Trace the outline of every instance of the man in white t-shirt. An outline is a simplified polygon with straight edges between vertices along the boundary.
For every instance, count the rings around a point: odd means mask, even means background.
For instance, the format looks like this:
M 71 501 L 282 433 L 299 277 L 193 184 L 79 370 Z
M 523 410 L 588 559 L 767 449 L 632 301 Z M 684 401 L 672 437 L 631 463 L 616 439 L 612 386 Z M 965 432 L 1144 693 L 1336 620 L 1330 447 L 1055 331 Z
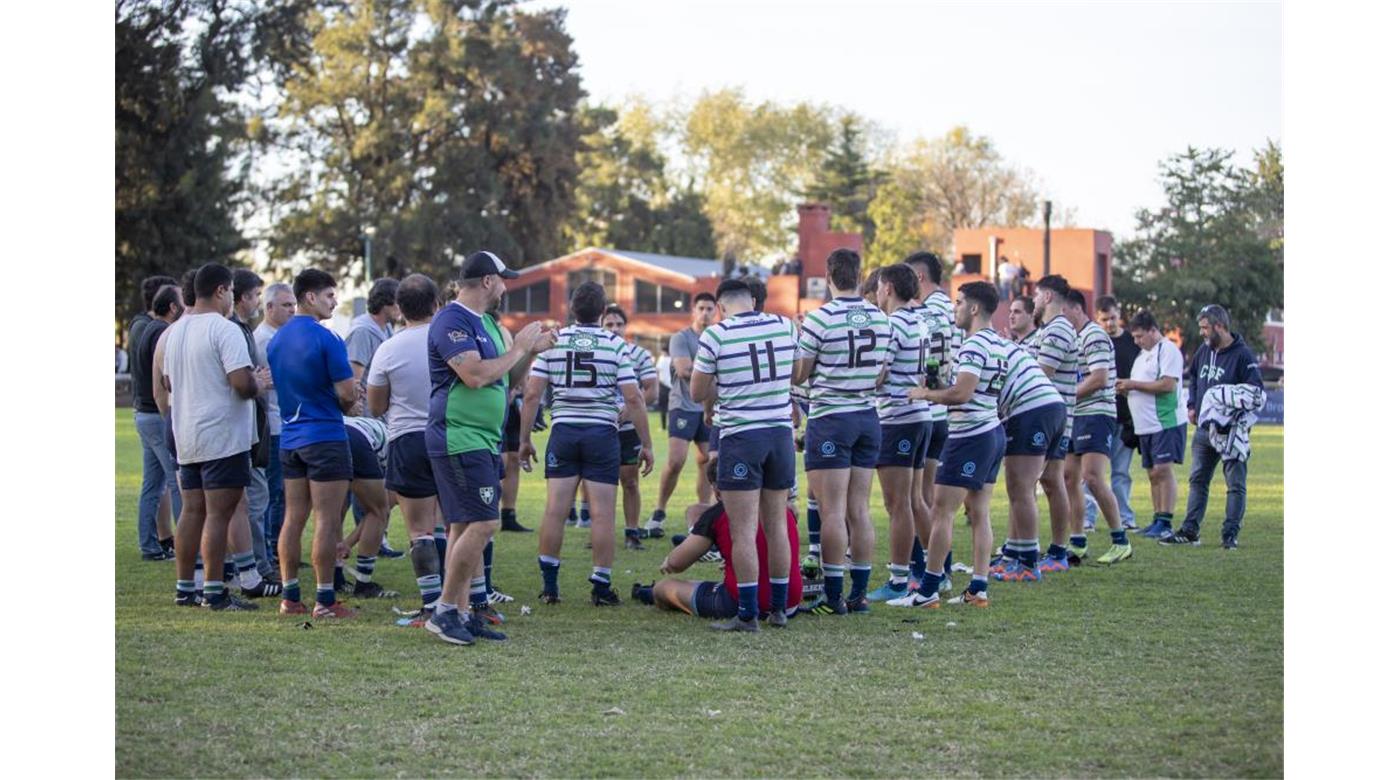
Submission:
M 255 371 L 243 332 L 227 318 L 233 304 L 232 273 L 223 265 L 209 263 L 199 269 L 194 279 L 195 305 L 164 334 L 161 380 L 169 393 L 183 507 L 176 532 L 177 605 L 194 606 L 201 602 L 194 586 L 195 556 L 201 552 L 207 568 L 202 603 L 214 610 L 249 610 L 257 606 L 227 594 L 222 574 L 227 544 L 228 524 L 251 479 L 250 451 L 254 443 L 254 409 L 252 399 L 272 382 L 266 368 Z
M 1141 310 L 1132 319 L 1128 328 L 1140 351 L 1133 364 L 1130 378 L 1116 382 L 1117 393 L 1126 394 L 1139 444 L 1143 467 L 1148 470 L 1154 511 L 1153 522 L 1142 535 L 1159 539 L 1171 536 L 1173 514 L 1178 492 L 1173 465 L 1183 463 L 1186 438 L 1187 418 L 1186 400 L 1182 387 L 1184 360 L 1179 348 L 1163 336 L 1155 319 L 1149 311 Z

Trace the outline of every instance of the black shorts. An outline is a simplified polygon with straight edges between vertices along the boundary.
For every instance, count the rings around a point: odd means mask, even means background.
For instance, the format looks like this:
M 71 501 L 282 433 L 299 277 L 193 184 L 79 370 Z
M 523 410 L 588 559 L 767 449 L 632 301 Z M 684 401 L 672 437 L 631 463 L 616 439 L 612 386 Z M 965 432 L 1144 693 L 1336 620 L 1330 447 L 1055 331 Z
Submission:
M 887 425 L 881 425 L 881 443 L 877 467 L 892 467 L 910 468 L 916 470 L 923 469 L 933 426 L 931 421 Z
M 619 430 L 618 438 L 621 455 L 620 464 L 626 466 L 637 466 L 640 462 L 640 454 L 642 447 L 642 443 L 638 434 L 635 429 Z
M 1058 402 L 1027 410 L 1011 417 L 1005 421 L 1006 447 L 1005 456 L 1044 456 L 1057 446 L 1064 434 L 1065 422 L 1065 406 Z
M 926 460 L 941 461 L 943 450 L 947 441 L 949 430 L 948 419 L 933 421 L 928 448 L 926 454 Z
M 700 618 L 714 619 L 735 617 L 738 612 L 738 603 L 725 589 L 723 583 L 710 581 L 697 582 L 691 598 L 691 604 L 692 614 Z
M 385 480 L 385 487 L 404 497 L 414 499 L 430 498 L 437 495 L 437 486 L 434 478 L 430 459 L 426 452 L 424 431 L 416 431 L 401 435 L 389 443 L 389 454 Z
M 251 482 L 251 459 L 248 451 L 223 458 L 191 464 L 183 464 L 179 466 L 178 477 L 179 485 L 182 490 L 204 490 L 246 488 Z
M 859 468 L 875 468 L 880 457 L 882 430 L 876 410 L 872 407 L 864 410 L 831 414 L 809 419 L 805 442 L 804 464 L 807 471 L 826 469 Z
M 518 452 L 520 445 L 521 419 L 519 408 L 516 403 L 508 403 L 506 420 L 502 431 L 501 450 L 502 454 L 512 454 Z
M 670 438 L 677 438 L 697 443 L 708 442 L 710 438 L 710 427 L 704 424 L 703 413 L 699 411 L 691 412 L 679 410 L 670 410 L 668 416 L 668 434 Z
M 1183 464 L 1186 439 L 1186 424 L 1158 432 L 1138 435 L 1139 450 L 1143 468 L 1150 469 L 1157 465 L 1168 463 Z
M 383 480 L 385 476 L 383 468 L 379 461 L 377 452 L 363 433 L 353 426 L 346 426 L 352 462 L 352 468 L 354 479 L 370 479 Z
M 351 481 L 354 477 L 350 447 L 347 441 L 316 442 L 296 449 L 282 449 L 280 453 L 284 480 L 295 479 L 307 479 L 318 482 Z
M 792 428 L 784 426 L 773 426 L 735 432 L 724 436 L 718 455 L 718 487 L 722 490 L 790 490 L 795 484 L 796 472 Z
M 500 481 L 504 473 L 503 463 L 498 453 L 487 450 L 475 450 L 469 452 L 445 456 L 430 456 L 433 475 L 442 512 L 446 523 L 467 523 L 499 519 Z
M 619 483 L 620 457 L 618 432 L 614 426 L 603 424 L 591 424 L 577 425 L 565 423 L 554 426 L 551 430 L 545 456 L 545 475 L 547 479 L 580 477 L 584 480 L 598 483 L 615 485 Z
M 1101 454 L 1109 457 L 1112 452 L 1114 439 L 1117 435 L 1117 423 L 1114 415 L 1092 414 L 1090 415 L 1076 416 L 1073 421 L 1070 455 Z

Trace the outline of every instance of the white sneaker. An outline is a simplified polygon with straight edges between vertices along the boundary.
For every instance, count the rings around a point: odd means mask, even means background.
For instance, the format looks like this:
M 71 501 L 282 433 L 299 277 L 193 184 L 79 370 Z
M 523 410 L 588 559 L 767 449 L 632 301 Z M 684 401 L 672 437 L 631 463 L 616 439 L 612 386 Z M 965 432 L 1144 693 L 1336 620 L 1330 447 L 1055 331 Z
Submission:
M 939 588 L 940 593 L 952 592 L 953 588 L 950 578 L 945 576 L 940 583 Z
M 882 602 L 890 606 L 899 607 L 930 608 L 939 608 L 940 599 L 938 595 L 930 597 L 925 597 L 916 591 L 911 591 L 907 596 Z
M 514 598 L 494 588 L 488 593 L 488 603 L 493 604 L 510 603 L 515 601 Z
M 664 524 L 660 521 L 654 519 L 650 519 L 643 524 L 642 529 L 649 537 L 655 538 L 661 536 L 664 530 Z

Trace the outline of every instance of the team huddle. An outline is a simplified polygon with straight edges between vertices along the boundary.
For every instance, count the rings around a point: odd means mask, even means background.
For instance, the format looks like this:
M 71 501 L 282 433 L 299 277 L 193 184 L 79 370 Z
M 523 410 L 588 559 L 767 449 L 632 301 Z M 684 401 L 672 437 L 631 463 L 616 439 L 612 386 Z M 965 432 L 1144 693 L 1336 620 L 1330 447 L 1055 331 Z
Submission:
M 868 612 L 879 602 L 895 608 L 988 607 L 988 582 L 1035 582 L 1086 562 L 1118 565 L 1134 555 L 1108 477 L 1117 430 L 1117 394 L 1156 423 L 1137 427 L 1143 462 L 1153 477 L 1154 538 L 1168 539 L 1176 492 L 1170 465 L 1183 463 L 1187 417 L 1181 354 L 1144 311 L 1129 326 L 1149 365 L 1120 381 L 1109 334 L 1088 316 L 1083 296 L 1058 275 L 1039 279 L 1033 300 L 1011 310 L 1040 324 L 1007 338 L 991 327 L 1000 294 L 986 281 L 963 284 L 951 300 L 941 287 L 942 261 L 925 251 L 863 277 L 859 255 L 838 249 L 827 260 L 830 301 L 796 321 L 763 311 L 764 287 L 753 279 L 728 279 L 692 300 L 693 327 L 673 337 L 664 378 L 670 380 L 669 439 L 657 509 L 641 527 L 639 482 L 656 465 L 646 406 L 657 398 L 659 370 L 649 353 L 624 339 L 627 317 L 595 282 L 581 284 L 569 299 L 572 324 L 554 330 L 534 321 L 512 335 L 492 315 L 514 273 L 489 251 L 472 254 L 446 297 L 432 280 L 416 273 L 396 283 L 391 300 L 406 325 L 355 361 L 340 337 L 320 324 L 337 306 L 334 278 L 310 268 L 265 301 L 288 305 L 271 335 L 260 343 L 227 315 L 244 311 L 237 275 L 217 263 L 201 267 L 185 290 L 160 289 L 152 309 L 162 323 L 135 369 L 146 371 L 179 473 L 179 521 L 173 533 L 177 604 L 220 610 L 255 609 L 248 597 L 282 596 L 278 611 L 334 620 L 356 615 L 337 596 L 394 597 L 372 579 L 391 507 L 400 506 L 423 606 L 403 621 L 455 645 L 506 639 L 491 574 L 496 531 L 521 529 L 513 508 L 520 477 L 542 461 L 548 496 L 537 539 L 542 602 L 561 603 L 562 541 L 581 496 L 590 533 L 589 600 L 598 607 L 622 604 L 612 582 L 618 488 L 622 487 L 627 549 L 664 534 L 665 512 L 692 444 L 700 457 L 697 496 L 661 570 L 672 576 L 705 559 L 724 562 L 724 582 L 666 579 L 631 589 L 636 600 L 714 620 L 713 629 L 752 632 L 785 625 L 798 611 L 818 616 Z M 279 465 L 285 503 L 272 557 L 281 571 L 260 576 L 246 528 L 259 471 L 258 448 Z M 889 580 L 870 589 L 877 540 L 868 505 L 877 478 L 889 521 Z M 961 509 L 972 529 L 971 579 L 959 595 L 951 595 L 953 526 Z M 1108 525 L 1111 545 L 1095 558 L 1090 555 L 1081 485 L 1094 497 Z M 993 487 L 1003 472 L 1010 507 L 1004 543 L 996 550 L 990 508 Z M 311 610 L 303 603 L 299 575 L 307 519 L 314 518 L 310 557 L 316 590 Z M 797 449 L 807 474 L 808 555 L 799 561 Z M 1042 552 L 1037 487 L 1048 499 L 1051 536 Z M 226 589 L 225 558 L 237 568 L 243 599 Z M 341 560 L 355 547 L 354 585 L 344 583 Z M 343 516 L 353 505 L 358 524 L 342 539 Z M 817 597 L 803 607 L 804 573 Z M 548 441 L 535 448 L 548 409 Z

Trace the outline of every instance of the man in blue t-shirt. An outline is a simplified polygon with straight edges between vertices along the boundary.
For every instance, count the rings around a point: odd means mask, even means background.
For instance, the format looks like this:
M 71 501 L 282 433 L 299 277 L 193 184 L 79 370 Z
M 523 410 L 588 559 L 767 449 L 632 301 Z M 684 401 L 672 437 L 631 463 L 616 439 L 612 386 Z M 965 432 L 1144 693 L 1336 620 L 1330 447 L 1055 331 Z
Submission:
M 280 457 L 283 471 L 286 515 L 278 545 L 284 588 L 281 614 L 302 614 L 307 611 L 300 599 L 298 572 L 301 555 L 301 538 L 309 511 L 316 513 L 312 561 L 317 580 L 315 618 L 353 618 L 355 611 L 336 601 L 334 572 L 343 506 L 354 473 L 343 415 L 355 406 L 359 394 L 342 339 L 319 323 L 331 316 L 337 304 L 334 278 L 314 267 L 297 275 L 293 287 L 298 312 L 269 342 L 266 353 L 278 395 L 282 426 Z

